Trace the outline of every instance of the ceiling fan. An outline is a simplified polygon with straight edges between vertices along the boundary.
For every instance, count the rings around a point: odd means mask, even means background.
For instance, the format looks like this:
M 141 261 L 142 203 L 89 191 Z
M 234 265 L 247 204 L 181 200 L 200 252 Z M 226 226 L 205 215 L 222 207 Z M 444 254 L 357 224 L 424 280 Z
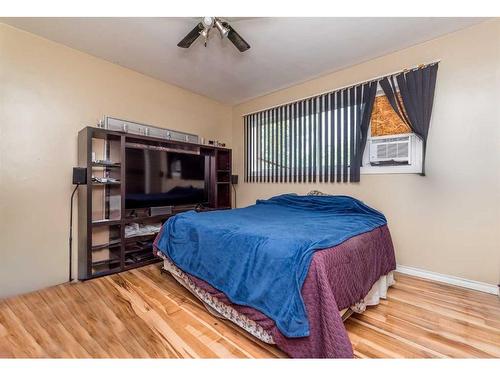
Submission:
M 219 32 L 221 38 L 228 38 L 236 47 L 240 52 L 244 52 L 250 48 L 250 45 L 226 22 L 216 17 L 204 17 L 202 22 L 198 23 L 195 28 L 190 31 L 177 45 L 178 47 L 185 48 L 189 48 L 194 41 L 201 35 L 204 39 L 204 45 L 207 46 L 208 39 L 210 31 L 215 27 Z

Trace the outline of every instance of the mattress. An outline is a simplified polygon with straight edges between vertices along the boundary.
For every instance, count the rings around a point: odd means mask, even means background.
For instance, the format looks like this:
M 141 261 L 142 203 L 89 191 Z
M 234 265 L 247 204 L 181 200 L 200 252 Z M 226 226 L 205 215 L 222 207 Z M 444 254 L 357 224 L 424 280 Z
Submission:
M 184 272 L 175 265 L 170 259 L 160 252 L 157 255 L 163 259 L 163 270 L 169 273 L 184 287 L 204 304 L 205 308 L 213 315 L 221 319 L 227 319 L 258 339 L 268 344 L 275 344 L 272 334 L 261 326 L 261 325 L 247 316 L 235 309 L 232 303 L 226 303 L 220 300 L 214 293 L 210 293 L 200 280 L 195 277 Z M 393 270 L 387 274 L 380 277 L 371 288 L 367 295 L 348 308 L 340 309 L 339 314 L 344 322 L 353 312 L 358 313 L 364 312 L 367 306 L 377 305 L 381 299 L 386 298 L 388 288 L 394 284 Z

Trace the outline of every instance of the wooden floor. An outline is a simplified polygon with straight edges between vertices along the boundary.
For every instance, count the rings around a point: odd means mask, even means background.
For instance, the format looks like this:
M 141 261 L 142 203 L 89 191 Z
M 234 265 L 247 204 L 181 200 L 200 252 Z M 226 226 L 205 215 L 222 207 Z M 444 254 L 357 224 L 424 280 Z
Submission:
M 286 357 L 272 345 L 263 344 L 230 323 L 212 317 L 203 306 L 171 277 L 160 273 L 159 264 L 83 283 L 61 285 L 32 293 L 0 301 L 0 357 L 180 357 L 184 358 L 213 357 Z M 397 284 L 390 289 L 387 300 L 359 315 L 355 314 L 345 323 L 357 357 L 500 357 L 500 299 L 495 296 L 397 274 Z

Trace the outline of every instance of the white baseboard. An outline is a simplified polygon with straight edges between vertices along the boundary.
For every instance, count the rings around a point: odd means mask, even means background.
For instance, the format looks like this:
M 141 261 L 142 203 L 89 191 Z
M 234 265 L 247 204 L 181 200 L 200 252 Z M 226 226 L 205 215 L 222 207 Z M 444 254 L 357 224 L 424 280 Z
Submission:
M 423 278 L 444 283 L 462 287 L 496 295 L 499 295 L 499 288 L 497 285 L 476 281 L 466 279 L 454 276 L 437 273 L 425 270 L 407 266 L 397 265 L 396 271 L 400 272 L 400 273 Z

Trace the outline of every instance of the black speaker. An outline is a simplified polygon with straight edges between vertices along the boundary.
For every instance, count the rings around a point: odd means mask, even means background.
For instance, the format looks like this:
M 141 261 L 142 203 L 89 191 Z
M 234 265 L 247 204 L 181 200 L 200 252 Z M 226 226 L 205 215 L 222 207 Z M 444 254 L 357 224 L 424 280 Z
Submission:
M 87 168 L 81 167 L 73 167 L 73 173 L 72 177 L 74 186 L 75 185 L 85 185 L 87 182 Z
M 238 183 L 238 175 L 231 175 L 231 184 L 233 185 L 237 185 Z

